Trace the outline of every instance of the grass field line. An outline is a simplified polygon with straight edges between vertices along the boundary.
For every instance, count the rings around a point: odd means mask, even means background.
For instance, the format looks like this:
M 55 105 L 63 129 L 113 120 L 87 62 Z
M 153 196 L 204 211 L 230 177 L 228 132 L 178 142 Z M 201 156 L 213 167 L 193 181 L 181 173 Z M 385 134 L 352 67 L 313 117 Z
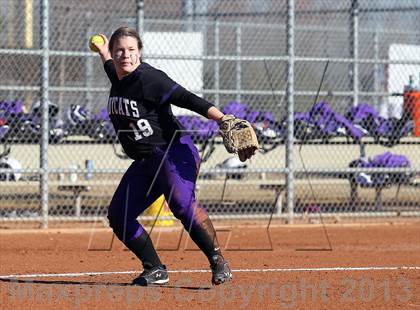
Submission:
M 326 267 L 304 268 L 258 268 L 232 269 L 232 272 L 258 273 L 265 272 L 321 272 L 330 271 L 335 272 L 348 271 L 399 271 L 403 270 L 407 271 L 420 270 L 420 266 L 366 266 L 364 267 Z M 79 277 L 86 276 L 105 275 L 128 274 L 135 274 L 139 273 L 139 269 L 134 271 L 119 271 L 91 272 L 69 273 L 54 273 L 26 274 L 22 274 L 0 275 L 0 279 L 27 278 L 52 277 Z M 209 273 L 210 269 L 189 269 L 184 270 L 169 270 L 168 273 Z

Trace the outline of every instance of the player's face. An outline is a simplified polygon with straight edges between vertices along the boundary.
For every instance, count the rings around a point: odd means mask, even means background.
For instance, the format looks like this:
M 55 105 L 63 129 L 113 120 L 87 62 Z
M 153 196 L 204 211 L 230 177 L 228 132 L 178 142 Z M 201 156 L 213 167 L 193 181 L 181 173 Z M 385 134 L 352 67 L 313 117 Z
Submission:
M 125 36 L 117 39 L 113 47 L 112 55 L 116 68 L 118 75 L 124 75 L 128 74 L 132 72 L 137 68 L 140 63 L 141 52 L 138 48 L 138 43 L 136 38 L 129 36 Z

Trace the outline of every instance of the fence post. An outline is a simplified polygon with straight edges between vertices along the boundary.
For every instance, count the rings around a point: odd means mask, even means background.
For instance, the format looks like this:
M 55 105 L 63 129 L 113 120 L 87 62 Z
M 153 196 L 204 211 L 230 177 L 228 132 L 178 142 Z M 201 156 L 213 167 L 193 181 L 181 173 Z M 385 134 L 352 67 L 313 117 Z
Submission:
M 93 82 L 93 57 L 85 57 L 85 72 L 86 88 L 90 90 L 86 92 L 86 97 L 87 107 L 92 108 L 93 99 L 91 90 Z M 92 34 L 91 20 L 92 16 L 92 12 L 90 10 L 85 13 L 87 23 L 86 32 L 86 42 L 88 42 L 90 37 Z
M 185 27 L 185 31 L 190 32 L 194 31 L 195 26 L 194 23 L 194 12 L 195 10 L 194 5 L 195 5 L 192 0 L 184 0 L 183 3 L 183 14 L 185 17 L 186 23 Z
M 242 87 L 241 84 L 242 84 L 241 77 L 242 66 L 241 57 L 242 34 L 242 32 L 241 23 L 236 26 L 236 55 L 237 59 L 236 64 L 236 92 L 237 90 L 236 96 L 236 100 L 237 102 L 241 102 L 241 94 L 240 92 Z
M 220 107 L 220 101 L 219 103 L 220 97 L 220 93 L 219 95 L 220 87 L 220 79 L 219 81 L 220 75 L 220 61 L 219 58 L 215 59 L 214 69 L 215 89 L 215 97 L 214 97 L 216 107 Z M 215 30 L 214 37 L 215 35 L 214 41 L 215 47 L 214 45 L 215 53 L 215 57 L 219 57 L 219 31 L 220 31 L 219 27 L 220 27 L 218 18 L 216 15 L 215 26 Z
M 358 60 L 359 56 L 358 55 L 358 19 L 359 13 L 358 0 L 352 0 L 351 4 L 350 29 L 350 50 L 353 57 L 351 81 L 353 92 L 353 106 L 356 106 L 358 104 L 359 86 L 359 79 Z
M 381 82 L 380 74 L 379 53 L 379 45 L 378 32 L 376 28 L 373 34 L 373 41 L 374 61 L 375 61 L 374 68 L 374 92 L 376 93 L 381 91 L 381 87 L 380 80 Z M 380 110 L 380 102 L 382 102 L 382 97 L 375 95 L 374 98 L 374 106 L 379 112 Z M 378 99 L 381 98 L 381 100 Z
M 144 0 L 137 0 L 137 13 L 136 17 L 137 21 L 136 28 L 137 26 L 137 31 L 141 36 L 144 32 Z
M 42 51 L 41 72 L 41 107 L 42 113 L 41 136 L 40 165 L 40 172 L 41 176 L 40 181 L 41 202 L 42 214 L 42 228 L 48 228 L 48 198 L 49 194 L 48 181 L 49 172 L 48 163 L 49 123 L 49 66 L 49 0 L 42 0 L 41 5 L 41 47 Z
M 294 125 L 293 117 L 294 111 L 294 34 L 294 15 L 295 13 L 294 0 L 288 0 L 287 5 L 287 29 L 286 33 L 287 39 L 287 53 L 288 57 L 287 66 L 287 86 L 286 90 L 287 110 L 287 130 L 286 153 L 286 198 L 288 216 L 287 220 L 289 224 L 293 224 L 294 194 L 294 177 L 293 154 L 293 147 Z

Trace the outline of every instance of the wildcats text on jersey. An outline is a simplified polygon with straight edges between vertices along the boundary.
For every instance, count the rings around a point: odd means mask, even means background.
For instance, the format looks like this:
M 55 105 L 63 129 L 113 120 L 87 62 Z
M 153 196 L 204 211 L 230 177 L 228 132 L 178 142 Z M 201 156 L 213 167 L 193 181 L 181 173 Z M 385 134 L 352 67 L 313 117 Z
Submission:
M 139 118 L 139 111 L 137 105 L 138 105 L 136 101 L 134 100 L 130 100 L 126 98 L 118 97 L 110 97 L 108 101 L 108 111 L 109 115 L 122 115 L 130 117 Z

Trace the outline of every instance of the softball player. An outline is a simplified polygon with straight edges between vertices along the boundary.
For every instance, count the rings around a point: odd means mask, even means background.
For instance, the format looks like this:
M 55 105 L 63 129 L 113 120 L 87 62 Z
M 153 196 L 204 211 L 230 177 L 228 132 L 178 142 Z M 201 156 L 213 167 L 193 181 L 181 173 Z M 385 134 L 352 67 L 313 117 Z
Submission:
M 138 285 L 163 284 L 169 281 L 167 270 L 160 260 L 148 234 L 136 219 L 141 213 L 163 193 L 168 201 L 171 210 L 176 218 L 180 219 L 191 238 L 208 258 L 212 274 L 212 283 L 218 285 L 232 278 L 231 271 L 220 250 L 214 228 L 206 210 L 201 207 L 196 200 L 194 190 L 200 162 L 199 154 L 189 135 L 182 131 L 182 127 L 172 113 L 170 104 L 189 109 L 217 122 L 225 115 L 210 103 L 188 91 L 172 80 L 163 72 L 142 61 L 142 42 L 136 30 L 126 27 L 121 27 L 114 32 L 109 40 L 102 34 L 106 44 L 101 45 L 95 44 L 103 62 L 105 71 L 112 84 L 108 104 L 108 113 L 125 153 L 134 160 L 124 175 L 111 201 L 108 212 L 109 223 L 117 237 L 141 260 L 144 270 L 132 283 Z

